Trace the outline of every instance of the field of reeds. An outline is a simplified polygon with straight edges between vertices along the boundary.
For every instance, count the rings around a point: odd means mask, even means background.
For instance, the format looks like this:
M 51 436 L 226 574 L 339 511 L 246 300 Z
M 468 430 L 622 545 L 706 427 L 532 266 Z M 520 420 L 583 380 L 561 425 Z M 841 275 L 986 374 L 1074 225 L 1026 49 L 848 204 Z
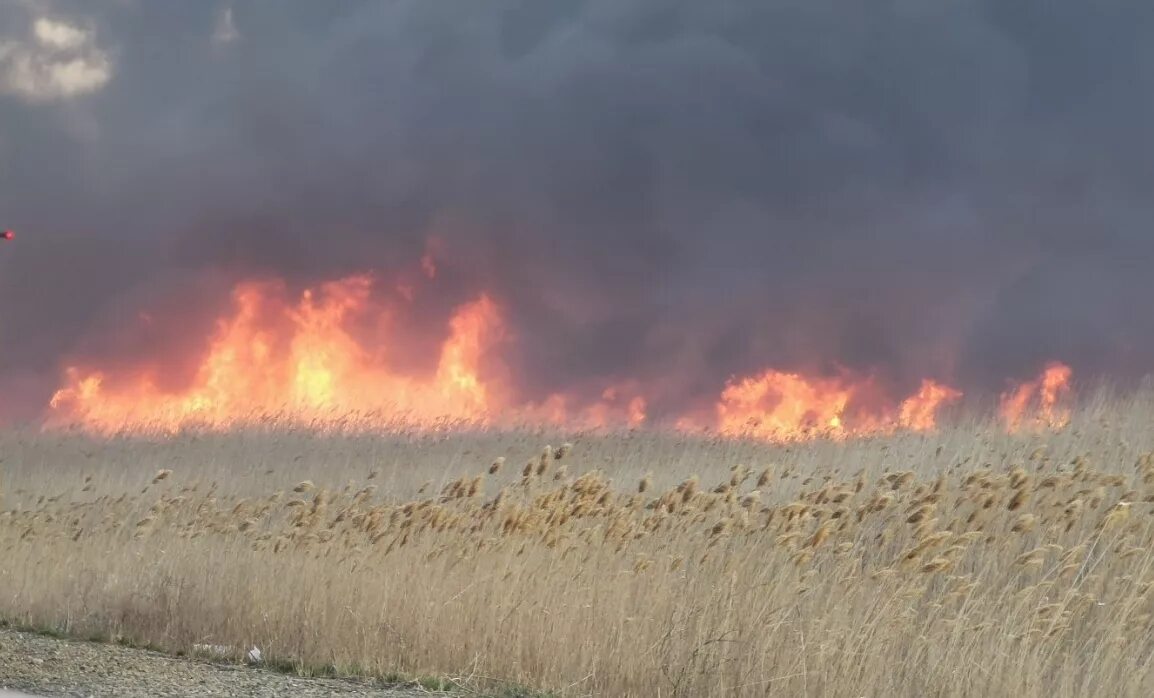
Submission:
M 1134 696 L 1154 694 L 1154 393 L 1083 405 L 1065 428 L 1008 434 L 994 423 L 973 419 L 930 433 L 789 444 L 640 432 L 593 435 L 546 431 L 371 435 L 327 435 L 275 428 L 155 439 L 12 431 L 0 434 L 0 617 L 12 623 L 85 637 L 119 639 L 185 653 L 198 643 L 260 648 L 269 662 L 355 673 L 446 676 L 464 691 L 518 684 L 567 696 Z

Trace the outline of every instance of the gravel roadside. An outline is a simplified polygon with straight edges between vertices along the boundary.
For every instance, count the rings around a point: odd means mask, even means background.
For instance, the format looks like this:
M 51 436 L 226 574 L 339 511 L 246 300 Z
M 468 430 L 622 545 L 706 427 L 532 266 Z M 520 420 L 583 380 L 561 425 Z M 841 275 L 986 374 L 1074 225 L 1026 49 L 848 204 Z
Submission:
M 238 698 L 348 696 L 384 698 L 410 698 L 443 695 L 419 689 L 383 688 L 368 681 L 320 678 L 302 678 L 264 669 L 173 657 L 150 651 L 100 643 L 65 640 L 0 628 L 0 697 L 5 689 L 49 698 L 64 697 L 104 698 L 229 696 Z

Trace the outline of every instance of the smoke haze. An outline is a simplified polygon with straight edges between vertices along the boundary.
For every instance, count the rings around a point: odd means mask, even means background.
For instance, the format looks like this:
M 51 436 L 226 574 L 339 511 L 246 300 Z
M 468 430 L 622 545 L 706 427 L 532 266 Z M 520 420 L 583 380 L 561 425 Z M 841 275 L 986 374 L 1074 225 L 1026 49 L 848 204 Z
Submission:
M 449 308 L 484 288 L 499 300 L 518 338 L 509 363 L 526 396 L 632 378 L 652 387 L 654 412 L 715 396 L 727 378 L 767 368 L 871 371 L 900 391 L 931 375 L 972 390 L 1000 390 L 1007 378 L 1033 376 L 1046 359 L 1061 358 L 1082 376 L 1137 377 L 1154 366 L 1154 272 L 1154 4 L 1073 0 L 718 0 L 497 0 L 493 2 L 31 2 L 0 0 L 0 224 L 21 236 L 0 251 L 0 417 L 28 417 L 43 410 L 70 356 L 98 357 L 105 364 L 151 353 L 188 351 L 188 336 L 204 338 L 236 279 L 274 275 L 298 286 L 364 270 L 387 276 L 413 266 L 433 237 L 439 241 L 437 290 L 413 311 L 439 333 Z M 141 312 L 169 319 L 139 330 Z

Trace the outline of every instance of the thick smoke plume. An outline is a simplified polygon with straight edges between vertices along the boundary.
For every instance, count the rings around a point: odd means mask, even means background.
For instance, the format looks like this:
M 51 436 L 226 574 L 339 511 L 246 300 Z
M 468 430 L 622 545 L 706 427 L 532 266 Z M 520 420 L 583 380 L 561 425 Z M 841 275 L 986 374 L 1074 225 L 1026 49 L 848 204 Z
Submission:
M 527 396 L 629 377 L 652 386 L 653 413 L 716 396 L 727 378 L 772 367 L 822 372 L 841 366 L 869 372 L 907 394 L 927 375 L 973 390 L 1001 390 L 1006 378 L 1033 376 L 1050 357 L 1069 362 L 1081 376 L 1137 377 L 1154 365 L 1154 316 L 1143 308 L 1154 292 L 1154 138 L 1154 4 L 1072 0 L 718 1 L 631 0 L 450 2 L 29 2 L 0 0 L 0 226 L 19 230 L 20 238 L 0 252 L 0 415 L 27 418 L 43 409 L 69 356 L 96 356 L 108 364 L 142 353 L 183 351 L 189 337 L 205 337 L 234 280 L 267 274 L 300 285 L 364 270 L 387 275 L 419 259 L 432 237 L 440 242 L 437 295 L 421 302 L 438 324 L 449 308 L 483 287 L 501 302 L 518 334 L 513 374 Z M 165 319 L 142 331 L 135 319 L 144 312 Z

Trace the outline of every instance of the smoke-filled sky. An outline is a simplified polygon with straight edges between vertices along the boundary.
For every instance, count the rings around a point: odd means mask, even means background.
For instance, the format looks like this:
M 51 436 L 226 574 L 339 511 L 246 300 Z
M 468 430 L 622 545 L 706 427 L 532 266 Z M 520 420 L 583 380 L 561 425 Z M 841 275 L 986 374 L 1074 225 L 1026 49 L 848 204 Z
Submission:
M 1154 4 L 1119 0 L 580 0 L 236 2 L 0 0 L 0 224 L 21 236 L 0 250 L 0 416 L 41 410 L 70 356 L 144 354 L 190 340 L 127 330 L 143 308 L 181 318 L 171 329 L 203 335 L 236 277 L 270 273 L 301 284 L 368 269 L 388 274 L 420 257 L 430 235 L 442 241 L 440 302 L 447 308 L 482 288 L 493 291 L 518 332 L 514 371 L 527 394 L 626 376 L 657 384 L 656 407 L 716 394 L 727 377 L 766 368 L 874 370 L 903 390 L 925 375 L 994 391 L 1059 357 L 1083 375 L 1139 376 L 1154 366 L 1154 166 Z

